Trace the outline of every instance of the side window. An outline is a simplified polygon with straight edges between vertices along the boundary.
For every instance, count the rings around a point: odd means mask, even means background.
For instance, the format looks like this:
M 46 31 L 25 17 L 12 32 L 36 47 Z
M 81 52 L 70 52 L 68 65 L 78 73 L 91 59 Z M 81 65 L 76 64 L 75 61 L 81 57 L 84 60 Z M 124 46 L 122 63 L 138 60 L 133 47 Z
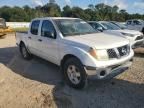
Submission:
M 90 25 L 95 29 L 97 29 L 102 26 L 97 23 L 90 23 Z
M 40 22 L 39 20 L 35 20 L 37 21 L 33 21 L 31 27 L 31 33 L 34 35 L 38 35 L 38 31 Z
M 55 29 L 53 25 L 50 21 L 46 20 L 44 20 L 42 24 L 41 32 L 41 36 L 45 37 L 54 38 L 55 40 L 56 36 L 56 32 Z
M 95 22 L 95 27 L 96 29 L 101 28 L 103 27 L 99 24 L 97 22 L 96 24 Z
M 135 20 L 132 22 L 136 25 L 141 25 L 140 21 Z
M 90 24 L 95 30 L 95 27 L 93 23 L 88 23 Z
M 127 24 L 127 25 L 131 25 L 132 23 L 132 21 L 128 21 Z

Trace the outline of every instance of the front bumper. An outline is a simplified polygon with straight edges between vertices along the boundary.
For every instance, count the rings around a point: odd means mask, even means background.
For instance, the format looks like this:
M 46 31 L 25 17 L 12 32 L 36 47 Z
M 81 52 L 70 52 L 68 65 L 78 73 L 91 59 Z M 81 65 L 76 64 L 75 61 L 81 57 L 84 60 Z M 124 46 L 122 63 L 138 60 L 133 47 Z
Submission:
M 89 68 L 91 67 L 86 67 L 86 69 L 88 77 L 102 80 L 103 79 L 110 79 L 120 74 L 128 69 L 131 65 L 133 60 L 131 58 L 131 60 L 126 62 L 122 64 L 110 66 L 105 68 L 91 68 L 93 67 Z

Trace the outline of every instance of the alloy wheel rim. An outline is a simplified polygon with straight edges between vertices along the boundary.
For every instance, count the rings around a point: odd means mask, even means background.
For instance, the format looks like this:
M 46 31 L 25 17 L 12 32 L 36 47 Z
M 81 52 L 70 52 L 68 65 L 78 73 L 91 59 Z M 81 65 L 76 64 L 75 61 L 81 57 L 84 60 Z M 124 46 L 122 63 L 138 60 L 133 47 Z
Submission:
M 70 80 L 73 84 L 79 84 L 80 80 L 81 80 L 81 76 L 78 68 L 74 65 L 69 65 L 67 69 L 67 73 Z

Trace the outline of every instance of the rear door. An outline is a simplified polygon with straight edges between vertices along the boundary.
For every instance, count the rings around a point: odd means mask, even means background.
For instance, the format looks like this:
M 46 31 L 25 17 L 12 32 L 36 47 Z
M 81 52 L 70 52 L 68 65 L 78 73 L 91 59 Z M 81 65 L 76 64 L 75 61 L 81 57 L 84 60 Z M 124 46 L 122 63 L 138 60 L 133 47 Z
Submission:
M 30 51 L 32 53 L 39 56 L 39 51 L 41 51 L 37 48 L 38 44 L 39 34 L 40 24 L 40 20 L 36 20 L 32 21 L 31 27 L 29 32 L 28 35 L 29 33 L 28 38 L 28 48 Z
M 38 46 L 39 51 L 40 49 L 41 57 L 53 63 L 58 64 L 58 52 L 59 54 L 58 49 L 57 41 L 58 43 L 57 34 L 55 28 L 50 20 L 43 20 L 41 26 L 39 41 Z

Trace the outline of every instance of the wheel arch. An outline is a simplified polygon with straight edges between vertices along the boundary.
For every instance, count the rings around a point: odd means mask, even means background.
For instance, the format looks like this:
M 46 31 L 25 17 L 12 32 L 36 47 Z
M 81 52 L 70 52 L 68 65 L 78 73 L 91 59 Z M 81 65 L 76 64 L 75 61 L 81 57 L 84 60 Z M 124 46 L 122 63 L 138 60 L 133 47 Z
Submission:
M 71 58 L 75 58 L 78 59 L 82 64 L 82 61 L 76 56 L 72 54 L 66 54 L 63 58 L 60 63 L 61 68 L 63 71 L 63 67 L 66 61 Z
M 21 46 L 24 45 L 25 45 L 26 48 L 29 53 L 31 53 L 26 45 L 23 41 L 20 41 L 19 46 L 20 52 L 21 50 Z

